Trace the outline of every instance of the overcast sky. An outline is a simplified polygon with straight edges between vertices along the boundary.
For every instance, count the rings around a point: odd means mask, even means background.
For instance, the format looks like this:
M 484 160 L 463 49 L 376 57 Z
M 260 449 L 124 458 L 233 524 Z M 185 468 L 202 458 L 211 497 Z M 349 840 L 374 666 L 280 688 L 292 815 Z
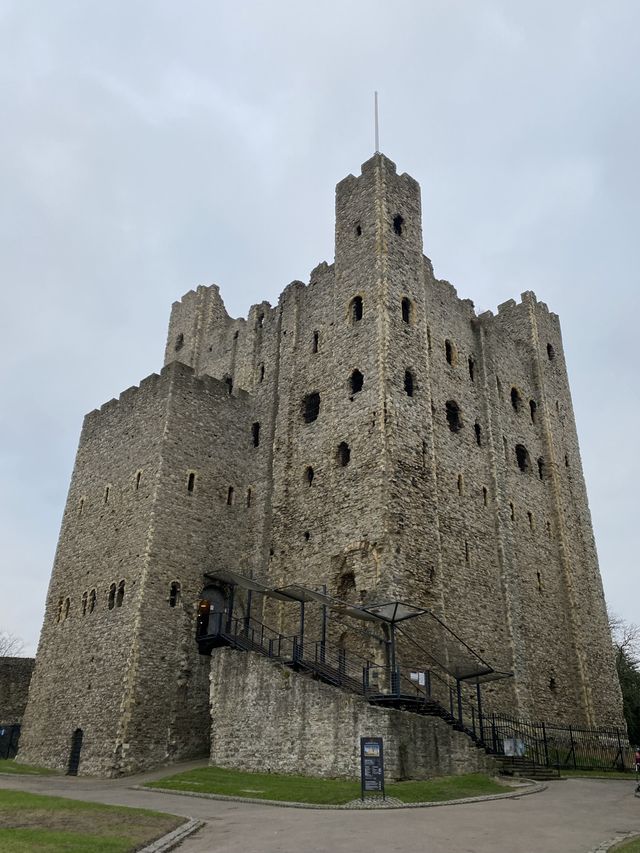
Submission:
M 63 507 L 83 415 L 161 367 L 170 304 L 198 284 L 218 283 L 230 312 L 238 317 L 263 298 L 274 304 L 284 287 L 333 255 L 334 186 L 373 153 L 372 91 L 381 91 L 381 149 L 423 186 L 424 245 L 438 276 L 449 280 L 482 311 L 531 288 L 560 315 L 606 596 L 613 611 L 638 622 L 639 473 L 638 238 L 640 227 L 640 4 L 635 0 L 384 0 L 176 1 L 0 0 L 0 329 L 2 341 L 0 423 L 0 627 L 24 637 L 27 654 L 35 651 Z

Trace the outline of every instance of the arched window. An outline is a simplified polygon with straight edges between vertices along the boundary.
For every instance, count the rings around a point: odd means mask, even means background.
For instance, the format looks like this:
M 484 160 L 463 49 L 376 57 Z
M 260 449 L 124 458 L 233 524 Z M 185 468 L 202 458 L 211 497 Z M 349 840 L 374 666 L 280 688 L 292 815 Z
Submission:
M 349 464 L 350 460 L 350 450 L 349 445 L 345 442 L 341 442 L 338 448 L 337 456 L 339 464 L 343 467 L 345 467 Z
M 169 606 L 173 608 L 179 604 L 181 600 L 181 585 L 179 581 L 172 581 L 170 585 L 169 592 Z
M 452 432 L 458 432 L 462 427 L 462 423 L 460 409 L 456 401 L 452 400 L 446 401 L 446 416 L 449 427 Z
M 363 301 L 362 297 L 358 295 L 351 300 L 350 307 L 350 315 L 352 323 L 359 322 L 363 317 Z
M 119 582 L 117 590 L 115 603 L 117 607 L 121 607 L 123 603 L 125 592 L 125 581 L 124 579 Z
M 409 370 L 406 369 L 404 379 L 404 389 L 406 393 L 409 397 L 413 397 L 415 388 L 415 382 L 413 373 Z
M 519 392 L 517 388 L 513 387 L 512 386 L 510 394 L 511 403 L 514 411 L 518 412 L 521 407 L 521 397 Z
M 89 592 L 85 591 L 82 596 L 82 615 L 85 616 L 87 612 L 88 598 L 88 593 Z
M 350 380 L 351 393 L 354 394 L 358 393 L 362 390 L 364 382 L 364 377 L 362 373 L 356 368 L 351 375 Z
M 412 309 L 412 305 L 411 301 L 408 297 L 404 297 L 401 304 L 402 314 L 402 321 L 408 324 L 411 322 Z
M 530 467 L 530 461 L 529 454 L 525 446 L 521 444 L 516 444 L 515 451 L 516 459 L 519 469 L 523 472 L 527 472 Z
M 351 570 L 347 570 L 338 576 L 336 586 L 336 594 L 338 598 L 344 599 L 348 597 L 356 588 L 355 573 Z
M 448 338 L 445 341 L 445 355 L 447 363 L 455 367 L 457 360 L 457 352 L 452 342 Z
M 403 232 L 404 219 L 400 214 L 396 214 L 393 219 L 393 227 L 395 235 L 401 235 Z
M 177 352 L 183 348 L 184 344 L 184 333 L 179 333 L 176 338 L 174 347 L 174 351 Z
M 311 423 L 318 419 L 321 401 L 319 393 L 314 392 L 304 397 L 302 403 L 302 412 L 305 423 Z
M 537 404 L 535 400 L 531 399 L 529 402 L 531 422 L 535 424 L 536 418 Z
M 58 601 L 56 616 L 56 622 L 59 623 L 62 619 L 63 607 L 64 603 L 64 599 L 61 597 Z
M 89 596 L 88 610 L 90 614 L 94 611 L 96 604 L 97 596 L 97 592 L 95 588 L 90 591 Z
M 116 591 L 116 584 L 112 583 L 109 588 L 108 599 L 108 609 L 111 610 L 115 607 Z
M 307 466 L 305 470 L 304 478 L 306 482 L 309 487 L 312 485 L 315 475 L 313 467 Z
M 64 601 L 62 617 L 63 621 L 67 619 L 69 615 L 70 609 L 70 599 L 68 596 Z

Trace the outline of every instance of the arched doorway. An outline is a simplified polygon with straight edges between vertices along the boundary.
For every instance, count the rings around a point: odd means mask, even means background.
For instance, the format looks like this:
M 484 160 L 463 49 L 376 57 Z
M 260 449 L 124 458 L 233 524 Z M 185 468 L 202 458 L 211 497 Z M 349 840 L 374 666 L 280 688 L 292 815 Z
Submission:
M 83 739 L 83 730 L 79 728 L 73 732 L 71 743 L 71 748 L 68 766 L 68 775 L 77 775 L 80 762 L 80 758 Z

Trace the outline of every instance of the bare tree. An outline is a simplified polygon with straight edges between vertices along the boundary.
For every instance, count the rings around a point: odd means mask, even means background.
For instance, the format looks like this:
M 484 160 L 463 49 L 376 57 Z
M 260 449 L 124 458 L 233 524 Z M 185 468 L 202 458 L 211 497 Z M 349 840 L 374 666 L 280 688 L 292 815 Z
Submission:
M 609 617 L 609 625 L 611 632 L 614 647 L 619 655 L 623 655 L 630 663 L 636 666 L 640 665 L 640 626 L 633 623 L 629 623 L 616 614 L 610 612 Z
M 0 629 L 0 657 L 15 657 L 20 656 L 24 649 L 25 644 L 23 640 L 15 635 Z

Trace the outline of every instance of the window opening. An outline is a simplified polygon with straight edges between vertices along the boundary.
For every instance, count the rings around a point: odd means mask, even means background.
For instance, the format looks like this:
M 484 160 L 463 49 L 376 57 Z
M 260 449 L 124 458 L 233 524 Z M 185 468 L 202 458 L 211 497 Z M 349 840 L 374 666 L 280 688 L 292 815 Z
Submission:
M 547 534 L 549 539 L 553 538 L 552 537 L 552 526 L 550 521 L 547 521 Z
M 257 328 L 263 328 L 265 318 L 265 314 L 264 313 L 260 313 L 257 319 Z
M 311 423 L 318 419 L 320 408 L 320 393 L 314 392 L 303 397 L 303 418 L 306 423 Z
M 355 233 L 358 237 L 362 235 L 362 228 L 360 223 L 359 222 L 355 224 Z
M 108 609 L 111 610 L 114 608 L 115 604 L 116 588 L 116 584 L 112 583 L 109 588 L 108 601 Z
M 305 479 L 309 487 L 312 485 L 315 475 L 314 468 L 308 465 L 305 471 Z
M 511 403 L 513 408 L 517 413 L 520 409 L 521 405 L 521 399 L 519 391 L 513 386 L 510 393 Z
M 531 511 L 528 511 L 527 513 L 529 524 L 530 530 L 534 531 L 534 522 L 533 515 Z
M 474 425 L 474 429 L 477 445 L 481 447 L 482 441 L 482 430 L 480 424 L 476 421 Z
M 261 426 L 259 422 L 254 422 L 252 425 L 252 438 L 254 447 L 259 447 L 260 443 L 260 430 Z
M 457 432 L 461 429 L 462 425 L 460 409 L 456 401 L 452 400 L 446 401 L 446 416 L 449 427 L 452 432 Z
M 527 472 L 530 466 L 529 454 L 525 446 L 521 444 L 517 444 L 515 448 L 516 459 L 519 469 L 523 472 Z
M 195 486 L 195 480 L 196 476 L 194 472 L 189 472 L 188 477 L 187 488 L 189 493 L 193 493 Z
M 83 496 L 80 500 L 79 504 L 79 508 L 78 515 L 82 517 L 83 514 L 85 499 Z
M 470 561 L 470 555 L 469 544 L 467 540 L 465 540 L 465 562 L 468 564 Z
M 57 611 L 56 622 L 58 623 L 61 621 L 62 617 L 63 608 L 64 600 L 63 598 L 59 598 L 58 604 L 57 607 Z
M 552 361 L 555 357 L 555 352 L 554 347 L 549 342 L 547 345 L 547 351 L 548 359 Z
M 403 322 L 409 324 L 411 320 L 411 303 L 410 298 L 404 297 L 401 304 L 402 312 L 402 316 Z
M 177 352 L 181 350 L 183 348 L 184 344 L 184 335 L 183 333 L 179 333 L 176 339 L 174 347 L 174 351 Z
M 361 296 L 357 296 L 352 299 L 350 313 L 352 322 L 358 322 L 362 320 L 363 316 L 363 300 Z
M 319 332 L 315 331 L 313 335 L 312 353 L 317 354 L 319 350 Z
M 310 531 L 305 531 L 304 536 L 305 540 L 308 542 L 310 539 Z
M 351 389 L 352 394 L 357 394 L 362 390 L 364 382 L 364 377 L 362 373 L 356 368 L 351 375 L 350 379 L 350 383 Z
M 537 403 L 532 398 L 529 402 L 531 421 L 534 425 L 536 421 L 536 417 Z
M 432 347 L 431 332 L 429 327 L 427 327 L 427 338 L 428 352 L 431 353 L 432 349 Z
M 404 378 L 404 389 L 406 393 L 409 397 L 414 397 L 414 385 L 415 387 L 414 376 L 410 370 L 406 370 Z
M 554 677 L 550 677 L 549 682 L 549 689 L 553 691 L 557 690 L 557 683 L 555 678 Z
M 463 495 L 464 491 L 464 483 L 463 476 L 462 474 L 458 474 L 457 479 L 457 487 L 458 493 L 459 495 Z
M 234 487 L 230 486 L 228 489 L 227 498 L 227 505 L 229 506 L 233 505 L 234 501 Z
M 488 503 L 488 492 L 487 488 L 484 486 L 482 487 L 483 499 L 483 505 L 486 507 Z
M 136 473 L 135 486 L 135 490 L 138 491 L 140 486 L 141 478 L 142 474 L 141 470 Z
M 85 591 L 82 596 L 82 615 L 85 616 L 87 611 L 88 597 L 88 593 L 89 592 Z
M 539 480 L 543 480 L 545 476 L 545 463 L 543 457 L 539 457 L 537 461 Z
M 80 759 L 83 739 L 83 733 L 82 729 L 78 728 L 73 733 L 71 741 L 71 748 L 67 770 L 67 774 L 73 776 L 77 776 L 80 763 Z
M 223 380 L 227 386 L 229 395 L 231 395 L 233 391 L 233 380 L 231 376 L 227 375 L 223 376 Z
M 403 231 L 404 219 L 400 214 L 396 214 L 393 219 L 393 227 L 395 235 L 401 235 Z
M 179 581 L 174 581 L 170 584 L 169 595 L 169 606 L 173 608 L 179 604 L 181 600 L 181 585 Z
M 445 339 L 445 354 L 447 363 L 453 366 L 455 364 L 456 356 L 455 349 L 452 343 L 449 339 Z
M 470 379 L 473 383 L 475 380 L 475 362 L 471 355 L 468 359 L 468 366 Z
M 104 496 L 104 505 L 108 504 L 109 500 L 110 492 L 110 487 L 106 485 Z
M 568 455 L 565 454 L 564 461 L 566 469 L 567 468 L 569 467 L 569 460 Z
M 543 591 L 542 578 L 540 571 L 536 571 L 537 579 L 537 583 L 538 591 Z
M 346 467 L 349 463 L 351 454 L 349 446 L 346 442 L 341 442 L 338 448 L 338 459 L 339 463 L 342 467 Z
M 115 603 L 118 608 L 122 606 L 124 598 L 125 592 L 125 580 L 121 580 L 118 585 Z
M 265 367 L 264 363 L 260 363 L 259 368 L 259 381 L 261 384 L 264 380 L 265 376 Z
M 251 508 L 252 504 L 253 493 L 251 488 L 248 488 L 247 493 L 247 497 L 246 504 L 247 508 Z
M 336 594 L 338 598 L 343 599 L 348 598 L 350 594 L 356 590 L 356 586 L 355 575 L 353 571 L 347 571 L 340 574 L 337 580 Z
M 90 591 L 88 609 L 91 614 L 94 610 L 96 605 L 97 595 L 96 589 L 95 588 Z
M 510 517 L 513 522 L 515 519 L 515 508 L 513 502 L 509 502 L 510 512 Z

